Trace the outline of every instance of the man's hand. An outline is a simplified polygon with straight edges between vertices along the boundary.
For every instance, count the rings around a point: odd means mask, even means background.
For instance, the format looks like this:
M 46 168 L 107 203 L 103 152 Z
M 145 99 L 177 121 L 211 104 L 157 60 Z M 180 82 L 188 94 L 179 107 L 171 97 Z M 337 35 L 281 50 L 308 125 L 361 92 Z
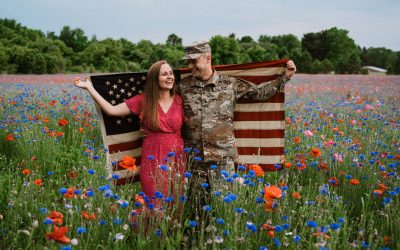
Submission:
M 294 75 L 296 71 L 296 67 L 293 61 L 292 60 L 288 60 L 290 61 L 287 61 L 286 67 L 285 74 L 288 78 L 290 78 Z

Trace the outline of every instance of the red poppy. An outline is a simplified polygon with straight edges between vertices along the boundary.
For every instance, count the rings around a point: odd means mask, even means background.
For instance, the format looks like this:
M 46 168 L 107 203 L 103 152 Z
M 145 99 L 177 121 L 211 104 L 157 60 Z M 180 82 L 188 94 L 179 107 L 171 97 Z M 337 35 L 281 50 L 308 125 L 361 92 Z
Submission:
M 360 183 L 360 181 L 356 179 L 352 179 L 348 182 L 352 185 L 359 185 Z
M 68 188 L 66 193 L 64 193 L 64 197 L 67 198 L 74 198 L 76 196 L 74 192 L 76 189 L 77 188 Z
M 144 200 L 143 196 L 141 196 L 137 194 L 135 194 L 135 201 L 138 202 L 142 205 L 144 204 Z
M 322 163 L 322 162 L 318 164 L 318 169 L 323 170 L 328 170 L 328 164 L 326 163 Z
M 48 240 L 52 239 L 61 243 L 70 243 L 70 239 L 66 236 L 64 235 L 68 232 L 69 228 L 67 227 L 60 227 L 54 226 L 54 231 L 45 235 Z
M 74 178 L 78 177 L 78 172 L 73 170 L 69 172 L 68 175 L 70 179 L 74 179 Z
M 6 141 L 14 141 L 15 139 L 13 134 L 8 134 L 5 138 Z
M 53 224 L 58 225 L 62 225 L 63 223 L 63 215 L 59 212 L 55 211 L 51 211 L 49 215 L 48 219 L 51 219 L 53 223 Z
M 28 169 L 23 169 L 22 172 L 24 175 L 30 175 L 31 173 L 32 172 Z
M 321 151 L 317 148 L 312 148 L 311 156 L 312 155 L 314 157 L 319 157 L 321 155 Z
M 339 179 L 335 177 L 331 177 L 328 181 L 329 185 L 333 186 L 331 187 L 339 186 Z
M 130 171 L 136 171 L 137 169 L 136 164 L 135 166 L 136 159 L 130 156 L 124 156 L 121 162 L 119 162 L 119 165 L 124 168 Z
M 284 166 L 289 169 L 292 167 L 292 163 L 288 162 L 285 162 Z
M 262 168 L 261 167 L 261 166 L 255 164 L 251 164 L 250 166 L 249 164 L 249 170 L 253 170 L 254 171 L 256 176 L 259 177 L 264 176 L 264 172 Z
M 300 144 L 301 143 L 301 139 L 298 137 L 294 137 L 293 140 L 295 144 Z
M 50 101 L 49 105 L 52 106 L 54 106 L 57 102 L 57 100 L 53 100 L 51 101 Z
M 291 195 L 292 198 L 297 199 L 301 199 L 302 196 L 301 195 L 299 192 L 293 192 Z
M 266 201 L 265 206 L 265 210 L 268 211 L 273 211 L 273 209 L 272 207 L 274 199 L 279 199 L 282 195 L 282 190 L 276 186 L 274 185 L 270 185 L 272 186 L 265 187 L 264 192 L 264 198 Z
M 64 118 L 63 118 L 59 120 L 58 124 L 61 128 L 62 127 L 68 124 L 68 121 Z
M 86 220 L 96 220 L 96 218 L 97 218 L 95 213 L 90 214 L 90 213 L 86 211 L 82 211 L 81 214 L 82 218 Z
M 37 186 L 42 186 L 43 185 L 43 181 L 41 179 L 37 179 L 34 181 L 32 182 Z

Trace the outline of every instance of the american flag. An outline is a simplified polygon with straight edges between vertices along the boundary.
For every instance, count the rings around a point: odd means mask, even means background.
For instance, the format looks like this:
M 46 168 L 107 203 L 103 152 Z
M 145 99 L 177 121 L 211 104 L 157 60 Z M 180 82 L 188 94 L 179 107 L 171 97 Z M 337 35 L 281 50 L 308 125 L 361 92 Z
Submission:
M 238 150 L 240 164 L 258 164 L 266 170 L 276 170 L 276 164 L 282 164 L 284 160 L 284 128 L 285 124 L 284 99 L 284 91 L 282 90 L 264 102 L 249 100 L 240 100 L 235 107 L 234 120 L 235 134 Z M 139 180 L 138 172 L 130 172 L 119 167 L 118 163 L 124 156 L 128 155 L 136 158 L 137 165 L 140 165 L 142 135 L 139 118 L 135 115 L 131 115 L 123 117 L 109 117 L 96 105 L 99 116 L 104 145 L 108 150 L 106 157 L 109 177 L 118 176 L 117 185 Z M 138 73 L 131 73 L 100 75 L 90 77 L 94 87 L 107 101 L 114 105 L 118 104 L 142 92 L 145 84 L 147 71 Z M 245 64 L 223 65 L 213 66 L 219 73 L 242 79 L 259 85 L 277 78 L 284 73 L 287 60 L 279 60 Z M 174 71 L 177 83 L 182 78 L 190 74 L 190 69 L 183 68 Z

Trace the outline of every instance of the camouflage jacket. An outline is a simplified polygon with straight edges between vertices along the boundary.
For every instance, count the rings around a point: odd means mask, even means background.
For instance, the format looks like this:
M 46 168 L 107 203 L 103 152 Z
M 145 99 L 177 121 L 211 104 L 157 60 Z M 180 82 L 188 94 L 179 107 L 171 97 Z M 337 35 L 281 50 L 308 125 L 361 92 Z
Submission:
M 260 86 L 254 85 L 239 79 L 223 75 L 219 75 L 215 70 L 212 76 L 207 82 L 199 80 L 192 76 L 183 79 L 178 86 L 178 91 L 182 97 L 183 101 L 185 119 L 186 121 L 183 128 L 183 135 L 186 146 L 198 149 L 204 162 L 222 162 L 225 156 L 234 160 L 237 155 L 237 151 L 234 134 L 234 125 L 233 121 L 234 105 L 239 98 L 251 98 L 257 100 L 265 100 L 276 94 L 279 89 L 290 79 L 284 74 L 279 78 Z

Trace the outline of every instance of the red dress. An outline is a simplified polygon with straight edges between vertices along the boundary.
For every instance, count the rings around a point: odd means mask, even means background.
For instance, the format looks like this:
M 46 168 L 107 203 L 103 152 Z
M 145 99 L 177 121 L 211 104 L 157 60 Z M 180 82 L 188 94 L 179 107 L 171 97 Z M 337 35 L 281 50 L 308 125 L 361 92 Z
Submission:
M 176 188 L 181 189 L 181 183 L 176 183 L 178 175 L 182 176 L 184 168 L 183 159 L 183 140 L 181 134 L 181 128 L 184 121 L 183 109 L 181 96 L 175 95 L 169 109 L 165 114 L 159 104 L 157 110 L 158 114 L 160 131 L 152 131 L 147 125 L 142 122 L 142 128 L 145 132 L 145 136 L 143 141 L 142 150 L 140 174 L 140 179 L 142 190 L 148 197 L 153 198 L 156 191 L 161 192 L 166 197 L 173 195 L 176 196 L 177 192 Z M 142 105 L 144 105 L 144 95 L 142 94 L 129 99 L 125 101 L 131 112 L 140 116 Z

